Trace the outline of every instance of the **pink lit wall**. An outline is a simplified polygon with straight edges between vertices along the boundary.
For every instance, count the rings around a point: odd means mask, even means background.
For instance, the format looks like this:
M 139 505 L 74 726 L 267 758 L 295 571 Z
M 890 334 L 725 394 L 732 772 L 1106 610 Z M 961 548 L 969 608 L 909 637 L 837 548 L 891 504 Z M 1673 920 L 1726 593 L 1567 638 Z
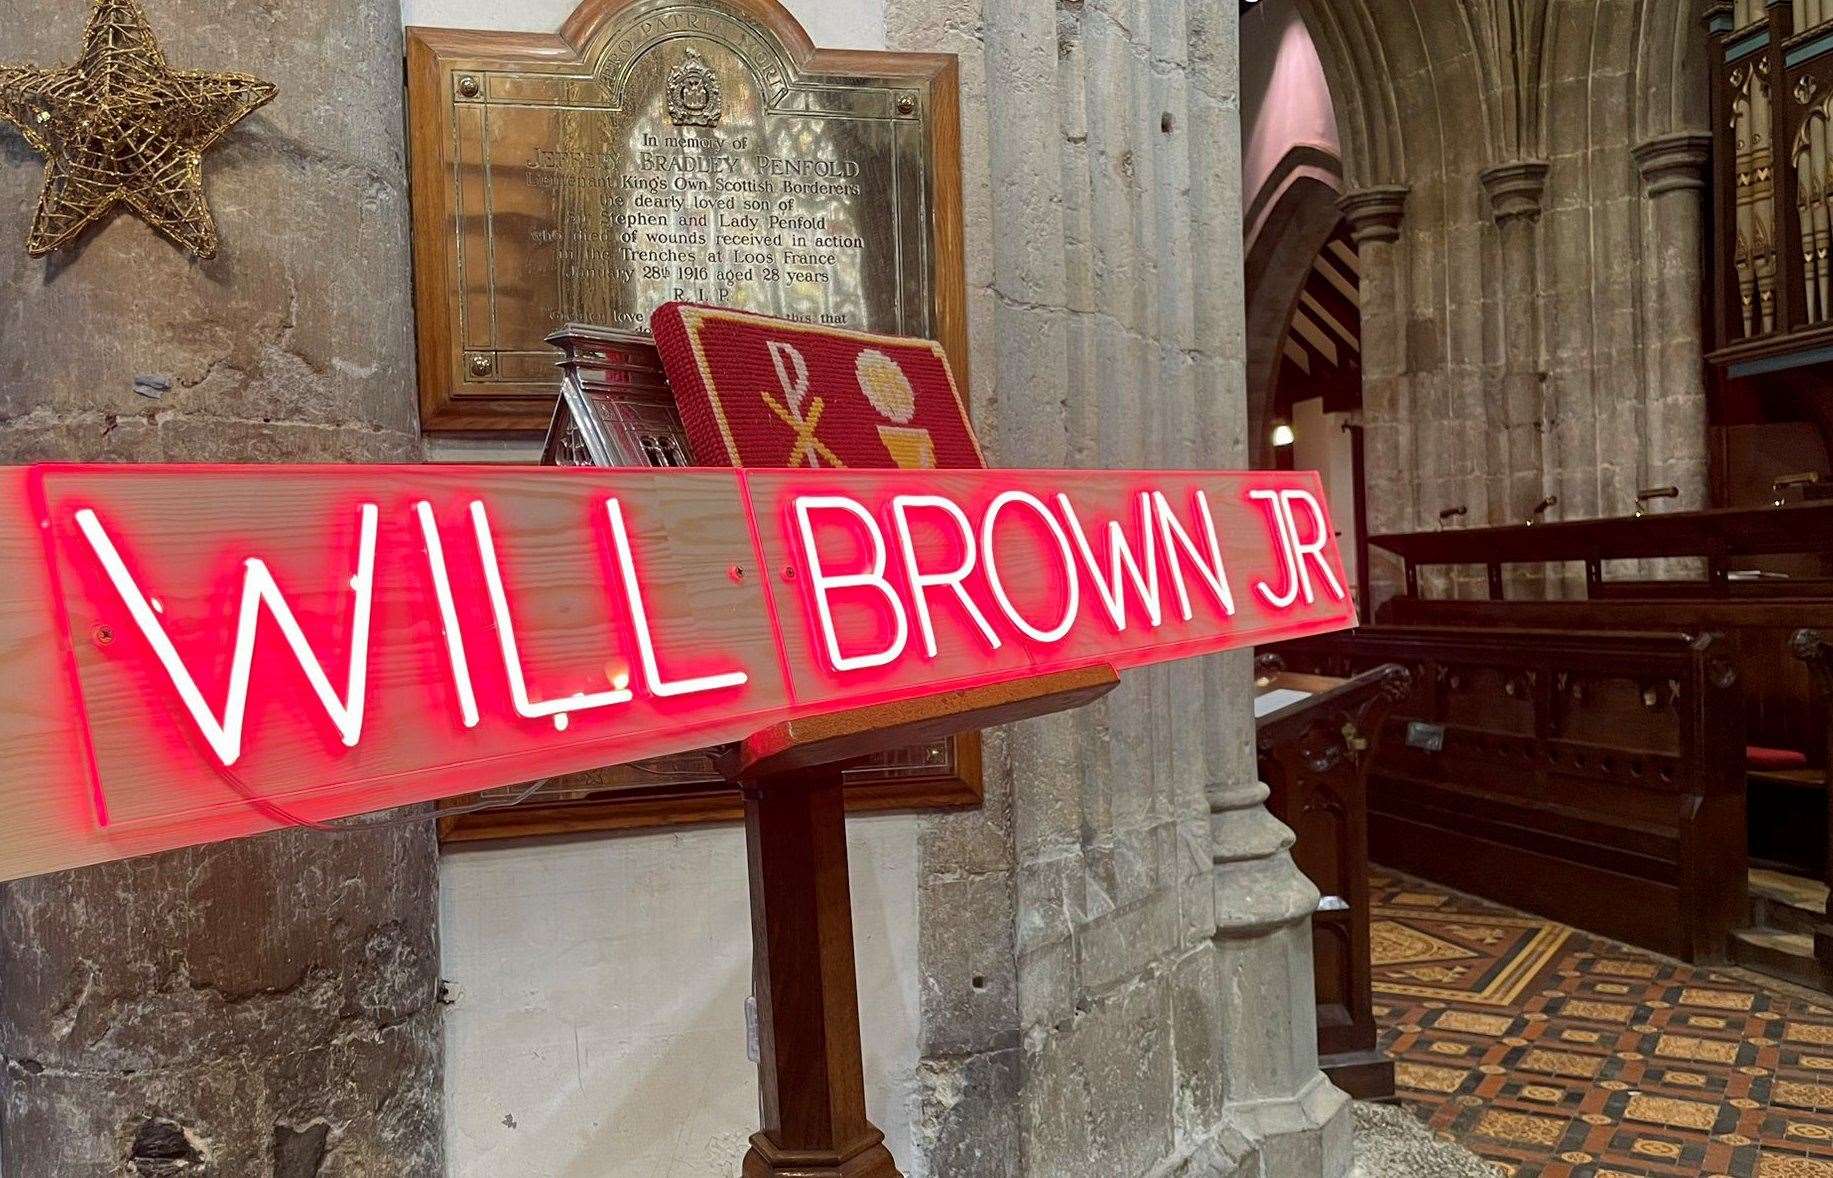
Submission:
M 1251 207 L 1280 160 L 1295 146 L 1317 147 L 1340 159 L 1338 132 L 1326 81 L 1314 44 L 1293 0 L 1261 0 L 1241 17 L 1241 98 L 1242 104 L 1244 205 Z

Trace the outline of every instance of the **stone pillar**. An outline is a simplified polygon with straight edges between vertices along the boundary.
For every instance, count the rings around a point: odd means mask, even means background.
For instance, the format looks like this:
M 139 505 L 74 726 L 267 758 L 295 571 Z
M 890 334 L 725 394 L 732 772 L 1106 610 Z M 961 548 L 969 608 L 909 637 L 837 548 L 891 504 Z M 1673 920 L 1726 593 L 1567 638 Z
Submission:
M 1705 507 L 1709 501 L 1704 347 L 1701 317 L 1705 229 L 1704 198 L 1712 137 L 1702 133 L 1678 133 L 1650 139 L 1634 149 L 1647 197 L 1647 231 L 1650 248 L 1643 265 L 1643 292 L 1648 384 L 1642 478 L 1645 486 L 1678 485 L 1680 499 L 1655 503 L 1651 510 L 1684 510 Z
M 1225 1102 L 1230 1121 L 1259 1148 L 1261 1174 L 1301 1178 L 1335 1178 L 1349 1171 L 1353 1128 L 1348 1097 L 1329 1083 L 1318 1067 L 1311 917 L 1321 896 L 1289 856 L 1295 835 L 1264 808 L 1270 790 L 1258 780 L 1252 724 L 1232 716 L 1211 716 L 1234 734 L 1208 789 L 1213 868 Z M 1249 676 L 1243 659 L 1232 668 Z
M 1540 161 L 1518 161 L 1486 169 L 1479 176 L 1488 198 L 1490 212 L 1501 237 L 1500 303 L 1504 344 L 1500 396 L 1501 429 L 1491 428 L 1489 463 L 1491 519 L 1486 522 L 1500 524 L 1520 522 L 1545 493 L 1543 402 L 1538 347 L 1538 307 L 1537 228 L 1549 165 Z
M 1376 533 L 1408 530 L 1416 526 L 1414 503 L 1418 485 L 1414 482 L 1407 394 L 1406 307 L 1400 236 L 1409 189 L 1403 186 L 1383 184 L 1345 193 L 1338 204 L 1349 224 L 1359 257 L 1363 383 L 1363 410 L 1366 482 L 1364 492 L 1370 530 Z M 1403 570 L 1391 554 L 1370 550 L 1370 601 L 1377 604 L 1396 592 Z
M 73 1174 L 422 1177 L 442 1172 L 435 836 L 430 823 L 413 821 L 352 833 L 286 832 L 16 882 L 0 889 L 0 1052 L 5 1059 L 3 1174 L 10 1178 Z M 215 260 L 195 263 L 125 212 L 90 233 L 77 248 L 35 261 L 22 250 L 42 176 L 41 161 L 11 132 L 0 132 L 0 278 L 8 294 L 0 319 L 0 461 L 416 461 L 421 450 L 415 416 L 398 0 L 335 0 L 284 6 L 184 0 L 144 0 L 151 24 L 173 68 L 251 71 L 279 85 L 278 98 L 232 131 L 205 159 L 206 185 L 223 244 Z M 0 0 L 0 57 L 48 64 L 76 59 L 86 6 Z
M 987 810 L 926 822 L 920 893 L 923 1049 L 914 1133 L 932 1174 L 990 1176 L 1093 1174 L 1335 1178 L 1347 1159 L 1349 1121 L 1316 1066 L 1308 919 L 1315 897 L 1284 851 L 1288 834 L 1262 809 L 1251 744 L 1251 674 L 1241 654 L 1196 665 L 1137 673 L 1101 705 L 987 734 Z M 964 206 L 974 356 L 969 388 L 977 427 L 996 464 L 1143 467 L 1238 461 L 1246 455 L 1236 0 L 1176 0 L 1130 8 L 1001 0 L 890 0 L 886 8 L 889 45 L 961 55 Z

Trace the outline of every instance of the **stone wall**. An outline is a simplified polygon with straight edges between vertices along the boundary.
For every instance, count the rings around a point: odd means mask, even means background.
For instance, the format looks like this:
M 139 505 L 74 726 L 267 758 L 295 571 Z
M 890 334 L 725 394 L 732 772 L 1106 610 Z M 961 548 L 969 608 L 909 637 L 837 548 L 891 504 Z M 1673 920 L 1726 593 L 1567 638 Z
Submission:
M 1349 1123 L 1342 1099 L 1315 1070 L 1308 919 L 1318 895 L 1290 864 L 1288 832 L 1266 815 L 1254 771 L 1247 663 L 1240 656 L 1131 674 L 1116 696 L 1085 711 L 986 734 L 986 808 L 919 822 L 918 1062 L 905 1171 L 914 1178 L 998 1178 L 1003 1175 L 1336 1175 L 1346 1166 Z M 1166 466 L 1242 464 L 1246 451 L 1242 390 L 1241 223 L 1236 3 L 1232 0 L 1036 4 L 1007 0 L 863 0 L 838 5 L 788 4 L 823 46 L 900 48 L 960 55 L 973 414 L 992 461 L 1003 465 Z M 533 29 L 557 26 L 569 0 L 539 0 L 510 17 Z M 470 21 L 465 0 L 410 0 L 415 19 Z M 608 853 L 658 859 L 667 836 L 614 843 Z M 615 1034 L 662 1039 L 659 1020 L 623 1015 Z M 454 1026 L 515 1015 L 464 1009 L 481 996 L 465 987 Z M 888 1121 L 882 1091 L 871 1094 L 874 1114 L 897 1142 L 905 1127 Z M 713 1174 L 721 1164 L 712 1153 L 678 1165 Z M 447 912 L 480 910 L 476 896 L 452 898 Z M 454 1110 L 477 1096 L 470 1088 L 450 1095 Z M 602 1082 L 592 1092 L 611 1102 L 619 1089 Z M 539 854 L 503 848 L 479 856 Z
M 1318 896 L 1295 870 L 1255 779 L 1246 658 L 1235 656 L 1142 671 L 1097 707 L 988 734 L 986 809 L 922 820 L 918 861 L 919 1059 L 910 1171 L 917 1175 L 1333 1175 L 1348 1163 L 1348 1109 L 1315 1069 L 1308 918 Z M 13 885 L 0 903 L 0 1046 L 7 1058 L 6 1173 L 110 1172 L 201 1158 L 227 1174 L 424 1175 L 441 1170 L 431 831 L 419 825 L 357 835 L 287 834 Z M 13 263 L 0 356 L 9 459 L 410 459 L 416 454 L 400 152 L 398 6 L 391 0 L 331 0 L 306 6 L 147 0 L 175 65 L 256 70 L 281 84 L 281 98 L 224 142 L 209 170 L 226 246 L 215 263 L 189 264 L 128 218 L 110 225 L 73 258 Z M 962 55 L 974 411 L 995 460 L 1007 465 L 1224 466 L 1244 457 L 1236 0 L 886 0 L 889 44 Z M 7 52 L 63 61 L 74 52 L 79 14 L 53 19 L 21 0 L 0 0 L 0 28 L 30 31 Z M 0 207 L 29 207 L 39 171 L 14 138 L 0 138 Z
M 1341 1098 L 1315 1071 L 1307 917 L 1317 897 L 1284 854 L 1291 836 L 1261 809 L 1250 736 L 1250 675 L 1241 656 L 1137 672 L 1100 705 L 988 734 L 985 811 L 930 819 L 921 840 L 922 1098 L 914 1134 L 933 1175 L 1340 1173 L 1349 1126 Z M 974 415 L 992 461 L 1007 466 L 1225 466 L 1243 461 L 1240 161 L 1235 0 L 1061 0 L 890 0 L 887 16 L 890 46 L 951 51 L 961 57 Z
M 753 984 L 744 828 L 729 825 L 629 836 L 461 844 L 444 853 L 440 867 L 441 945 L 449 1005 L 445 1008 L 447 1160 L 449 1178 L 518 1178 L 522 1175 L 589 1175 L 593 1178 L 731 1178 L 758 1123 L 757 1071 L 747 1058 L 745 1000 Z M 848 841 L 864 1073 L 869 1115 L 907 1175 L 919 1164 L 911 1147 L 909 1106 L 917 1072 L 918 936 L 915 816 L 873 814 L 848 821 Z
M 358 833 L 289 832 L 22 881 L 0 888 L 0 1053 L 4 1054 L 3 1172 L 11 1178 L 82 1174 L 306 1175 L 422 1178 L 441 1169 L 434 831 L 427 822 Z M 0 461 L 414 461 L 420 450 L 414 403 L 400 77 L 401 40 L 397 0 L 326 0 L 283 6 L 239 0 L 144 0 L 154 30 L 173 68 L 248 71 L 279 84 L 278 98 L 233 130 L 205 160 L 206 185 L 223 243 L 218 258 L 195 263 L 126 212 L 89 234 L 79 248 L 32 260 L 23 251 L 43 164 L 10 129 L 0 143 Z M 0 59 L 53 65 L 78 57 L 87 5 L 0 0 Z
M 1519 523 L 1544 496 L 1559 497 L 1548 519 L 1627 514 L 1638 488 L 1673 483 L 1682 492 L 1666 509 L 1701 507 L 1708 499 L 1700 302 L 1706 77 L 1695 0 L 1482 0 L 1453 6 L 1430 0 L 1299 0 L 1324 64 L 1342 133 L 1350 215 L 1362 246 L 1364 388 L 1370 529 L 1377 532 L 1434 526 L 1440 509 L 1467 504 L 1467 523 Z M 1517 591 L 1560 592 L 1563 582 L 1520 571 Z
M 913 1178 L 997 1178 L 1004 1175 L 1338 1175 L 1346 1164 L 1349 1124 L 1342 1099 L 1315 1070 L 1308 919 L 1318 895 L 1289 862 L 1289 832 L 1266 816 L 1254 771 L 1247 662 L 1239 656 L 1133 674 L 1114 697 L 1090 710 L 987 733 L 985 809 L 920 820 L 918 877 L 919 1051 L 910 1153 L 897 1158 Z M 992 460 L 1002 465 L 1157 466 L 1241 464 L 1247 451 L 1242 385 L 1240 157 L 1235 0 L 1023 3 L 1018 0 L 864 0 L 836 5 L 788 4 L 823 46 L 868 47 L 881 25 L 889 47 L 960 55 L 973 413 Z M 507 16 L 479 11 L 476 20 L 551 30 L 570 0 L 538 0 Z M 469 22 L 468 0 L 409 0 L 414 19 Z M 623 1036 L 656 1033 L 631 1016 L 617 1025 Z M 664 835 L 634 850 L 663 856 Z M 714 1157 L 683 1164 L 717 1173 Z

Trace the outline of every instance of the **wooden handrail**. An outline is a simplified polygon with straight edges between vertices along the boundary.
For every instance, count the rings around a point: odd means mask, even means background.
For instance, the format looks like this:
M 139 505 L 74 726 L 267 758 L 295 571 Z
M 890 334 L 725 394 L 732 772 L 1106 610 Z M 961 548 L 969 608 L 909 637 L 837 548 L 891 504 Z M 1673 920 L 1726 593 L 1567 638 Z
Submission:
M 1392 552 L 1417 565 L 1550 562 L 1699 556 L 1720 557 L 1823 551 L 1833 547 L 1833 499 L 1759 508 L 1731 508 L 1543 523 L 1371 535 L 1370 544 Z

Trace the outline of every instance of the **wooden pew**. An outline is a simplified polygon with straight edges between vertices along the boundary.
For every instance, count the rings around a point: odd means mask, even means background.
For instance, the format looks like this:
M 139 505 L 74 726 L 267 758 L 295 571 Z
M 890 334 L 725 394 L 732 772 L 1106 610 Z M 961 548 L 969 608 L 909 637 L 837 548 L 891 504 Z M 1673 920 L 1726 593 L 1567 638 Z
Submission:
M 1833 632 L 1825 633 L 1811 629 L 1801 629 L 1791 636 L 1790 651 L 1809 670 L 1818 696 L 1822 725 L 1822 736 L 1826 743 L 1824 764 L 1833 771 Z
M 1730 944 L 1733 959 L 1810 985 L 1833 986 L 1833 937 L 1824 929 L 1827 892 L 1816 893 L 1812 877 L 1833 885 L 1833 790 L 1828 789 L 1828 714 L 1815 700 L 1813 660 L 1790 653 L 1797 631 L 1833 632 L 1833 501 L 1822 500 L 1758 509 L 1734 509 L 1371 537 L 1371 543 L 1402 557 L 1408 593 L 1385 603 L 1377 615 L 1386 624 L 1480 629 L 1533 628 L 1559 632 L 1677 630 L 1718 635 L 1718 650 L 1740 684 L 1746 749 L 1736 780 L 1747 785 L 1748 851 L 1754 864 L 1765 868 L 1752 883 L 1757 903 Z M 1488 601 L 1427 597 L 1428 583 L 1456 582 L 1424 575 L 1431 567 L 1484 566 Z M 1565 588 L 1557 579 L 1510 577 L 1510 565 L 1582 565 L 1584 598 L 1557 600 L 1507 599 Z M 1685 571 L 1686 575 L 1651 580 L 1650 569 Z
M 1812 678 L 1807 664 L 1790 653 L 1790 642 L 1796 631 L 1833 624 L 1833 600 L 1771 597 L 1733 600 L 1697 598 L 1510 601 L 1426 600 L 1402 597 L 1389 601 L 1378 614 L 1383 623 L 1489 629 L 1498 627 L 1620 631 L 1666 629 L 1721 635 L 1743 685 L 1747 745 L 1812 752 L 1824 743 L 1825 717 L 1812 706 Z M 1825 762 L 1818 755 L 1809 758 L 1816 790 Z
M 1395 662 L 1412 672 L 1411 694 L 1391 714 L 1369 783 L 1370 852 L 1375 861 L 1693 962 L 1720 962 L 1747 908 L 1741 687 L 1723 638 L 1675 632 L 1610 632 L 1382 625 L 1274 647 L 1294 670 L 1340 675 Z
M 1270 791 L 1268 810 L 1294 831 L 1293 861 L 1320 890 L 1319 908 L 1312 919 L 1319 1064 L 1335 1085 L 1359 1099 L 1388 1100 L 1395 1096 L 1393 1063 L 1377 1048 L 1377 1028 L 1373 1011 L 1367 833 L 1367 776 L 1391 708 L 1409 695 L 1409 674 L 1403 667 L 1387 663 L 1346 679 L 1286 672 L 1276 655 L 1256 660 L 1258 772 Z
M 1584 566 L 1587 598 L 1717 598 L 1727 600 L 1833 598 L 1833 499 L 1754 509 L 1725 509 L 1520 525 L 1465 528 L 1371 536 L 1369 544 L 1400 556 L 1405 566 L 1406 598 L 1422 599 L 1420 571 L 1431 566 L 1479 565 L 1487 569 L 1488 597 L 1500 601 L 1506 596 L 1506 566 L 1514 564 L 1576 563 Z M 1702 580 L 1612 576 L 1609 562 L 1662 560 L 1698 557 L 1704 565 Z M 1786 576 L 1740 577 L 1753 569 Z
M 1383 604 L 1377 619 L 1395 624 L 1614 630 L 1676 629 L 1724 634 L 1733 646 L 1731 658 L 1745 684 L 1747 730 L 1752 746 L 1807 754 L 1807 767 L 1820 772 L 1796 775 L 1792 784 L 1824 789 L 1824 715 L 1813 707 L 1809 670 L 1788 652 L 1791 635 L 1804 627 L 1833 632 L 1833 499 L 1754 509 L 1727 509 L 1514 526 L 1459 529 L 1376 536 L 1369 543 L 1403 558 L 1407 593 Z M 1569 600 L 1505 600 L 1509 565 L 1582 564 L 1586 596 Z M 1424 569 L 1477 564 L 1487 568 L 1488 601 L 1431 599 L 1421 591 Z M 1704 574 L 1699 579 L 1657 579 L 1613 574 L 1612 561 L 1692 561 Z

